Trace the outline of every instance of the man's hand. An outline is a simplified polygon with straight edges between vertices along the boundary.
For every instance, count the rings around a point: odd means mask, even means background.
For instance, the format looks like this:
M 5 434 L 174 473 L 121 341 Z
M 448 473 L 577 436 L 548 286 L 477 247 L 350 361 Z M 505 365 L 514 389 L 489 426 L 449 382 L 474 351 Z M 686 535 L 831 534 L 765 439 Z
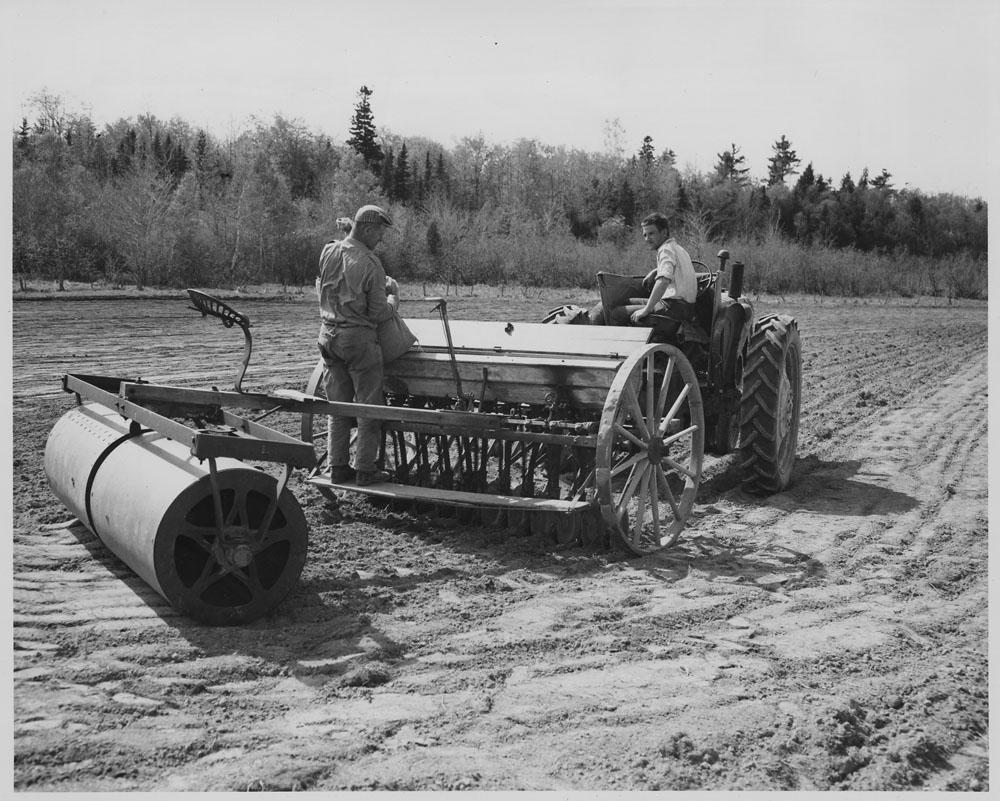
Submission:
M 385 290 L 387 295 L 393 295 L 398 296 L 399 292 L 398 284 L 395 279 L 387 276 L 385 284 Z
M 633 324 L 639 324 L 640 321 L 650 313 L 644 307 L 632 313 L 631 320 Z
M 657 268 L 653 268 L 643 279 L 642 284 L 646 289 L 651 289 L 654 284 L 655 284 L 657 272 Z

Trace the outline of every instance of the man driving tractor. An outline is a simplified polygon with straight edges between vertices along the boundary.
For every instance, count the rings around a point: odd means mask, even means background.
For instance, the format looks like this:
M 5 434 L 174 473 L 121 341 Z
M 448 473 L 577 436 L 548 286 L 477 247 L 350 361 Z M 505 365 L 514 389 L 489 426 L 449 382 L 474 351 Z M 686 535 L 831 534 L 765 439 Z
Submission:
M 694 306 L 697 290 L 697 276 L 689 254 L 670 234 L 668 217 L 660 213 L 652 213 L 641 221 L 642 238 L 656 254 L 656 266 L 643 278 L 643 286 L 651 290 L 648 298 L 630 298 L 628 303 L 606 310 L 600 302 L 589 311 L 590 325 L 639 326 L 653 326 L 650 315 L 656 313 L 659 332 L 667 337 L 676 333 L 682 323 L 694 319 Z

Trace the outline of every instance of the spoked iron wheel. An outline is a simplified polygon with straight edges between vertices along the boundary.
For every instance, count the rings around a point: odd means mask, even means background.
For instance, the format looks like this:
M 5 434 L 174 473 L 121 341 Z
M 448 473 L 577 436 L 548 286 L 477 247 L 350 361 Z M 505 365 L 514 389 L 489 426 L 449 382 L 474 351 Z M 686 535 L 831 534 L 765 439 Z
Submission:
M 702 401 L 695 371 L 681 351 L 672 345 L 652 344 L 628 358 L 618 370 L 605 403 L 598 434 L 596 461 L 597 498 L 606 524 L 634 554 L 645 555 L 675 544 L 691 513 L 701 476 L 705 439 Z

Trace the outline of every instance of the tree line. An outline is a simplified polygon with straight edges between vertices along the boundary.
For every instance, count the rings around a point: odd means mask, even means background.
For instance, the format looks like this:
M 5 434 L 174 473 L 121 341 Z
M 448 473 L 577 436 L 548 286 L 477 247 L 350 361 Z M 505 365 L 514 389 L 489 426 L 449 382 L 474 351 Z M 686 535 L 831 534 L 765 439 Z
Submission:
M 811 291 L 792 264 L 779 277 L 770 262 L 825 259 L 839 252 L 845 264 L 871 263 L 896 271 L 904 261 L 933 274 L 939 261 L 960 278 L 946 292 L 985 297 L 988 213 L 984 200 L 894 188 L 889 171 L 831 179 L 801 160 L 784 134 L 774 143 L 765 182 L 750 178 L 747 162 L 735 142 L 721 152 L 711 172 L 681 171 L 672 149 L 658 150 L 651 135 L 630 150 L 618 121 L 607 122 L 604 152 L 594 153 L 522 139 L 508 145 L 487 142 L 483 136 L 465 136 L 450 148 L 421 137 L 403 138 L 375 125 L 370 88 L 361 87 L 350 119 L 349 138 L 341 145 L 291 119 L 252 120 L 246 130 L 221 140 L 179 118 L 163 121 L 148 113 L 98 127 L 88 114 L 69 111 L 60 97 L 42 91 L 32 100 L 36 118 L 13 132 L 13 269 L 22 286 L 31 278 L 147 286 L 233 286 L 268 283 L 298 288 L 312 283 L 320 246 L 334 236 L 334 220 L 371 201 L 389 206 L 398 224 L 383 247 L 387 269 L 400 280 L 592 287 L 597 269 L 637 273 L 648 256 L 637 247 L 635 229 L 644 214 L 662 210 L 674 221 L 677 235 L 706 250 L 740 246 L 750 259 L 748 279 L 781 284 L 789 291 Z M 853 291 L 939 292 L 934 274 L 922 286 L 885 277 L 853 285 Z M 819 291 L 841 291 L 824 283 Z

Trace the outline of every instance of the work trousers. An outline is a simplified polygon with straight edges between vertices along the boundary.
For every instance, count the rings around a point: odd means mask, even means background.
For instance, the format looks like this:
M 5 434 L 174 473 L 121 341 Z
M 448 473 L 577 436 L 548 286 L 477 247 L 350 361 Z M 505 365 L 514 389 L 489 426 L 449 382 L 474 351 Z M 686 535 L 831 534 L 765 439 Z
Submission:
M 384 401 L 382 353 L 377 340 L 376 330 L 372 328 L 323 325 L 320 330 L 318 344 L 325 366 L 325 386 L 327 398 L 332 401 L 383 405 Z M 360 472 L 370 472 L 376 469 L 381 433 L 380 420 L 357 417 L 357 438 L 354 469 Z M 353 418 L 331 415 L 328 430 L 328 463 L 332 468 L 349 464 L 350 436 Z

